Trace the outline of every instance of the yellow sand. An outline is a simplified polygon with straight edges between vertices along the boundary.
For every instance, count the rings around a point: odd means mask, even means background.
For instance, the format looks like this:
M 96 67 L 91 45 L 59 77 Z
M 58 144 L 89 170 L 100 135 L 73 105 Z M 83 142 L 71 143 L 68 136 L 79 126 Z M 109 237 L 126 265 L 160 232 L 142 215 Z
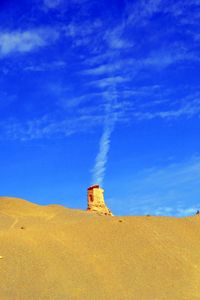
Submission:
M 41 206 L 20 199 L 0 197 L 0 300 L 41 300 L 46 299 L 51 300 L 69 300 L 73 299 L 88 300 L 102 300 L 106 299 L 117 300 L 195 300 L 200 299 L 200 216 L 185 218 L 147 217 L 111 217 L 101 216 L 84 211 L 69 209 L 57 205 Z

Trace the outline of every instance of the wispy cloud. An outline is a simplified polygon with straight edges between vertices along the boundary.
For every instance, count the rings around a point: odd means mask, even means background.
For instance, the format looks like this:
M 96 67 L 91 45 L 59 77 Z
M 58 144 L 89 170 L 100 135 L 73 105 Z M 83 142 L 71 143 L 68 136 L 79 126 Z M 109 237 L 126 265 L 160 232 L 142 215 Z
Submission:
M 162 206 L 158 207 L 153 210 L 151 210 L 151 214 L 157 216 L 169 216 L 182 217 L 195 215 L 196 213 L 200 208 L 200 203 L 197 204 L 191 207 L 186 206 L 182 207 L 181 206 L 175 207 Z M 148 214 L 148 211 L 150 210 L 147 209 L 145 214 Z
M 32 29 L 24 31 L 21 30 L 17 31 L 10 31 L 0 32 L 0 56 L 6 56 L 17 53 L 25 53 L 30 52 L 37 49 L 45 46 L 57 40 L 59 36 L 58 32 L 49 28 L 40 28 L 36 29 Z
M 199 4 L 199 0 L 195 0 L 187 1 L 188 0 L 170 2 L 167 6 L 162 0 L 144 0 L 142 1 L 138 1 L 134 4 L 131 2 L 127 2 L 126 11 L 128 18 L 128 23 L 133 26 L 137 25 L 138 26 L 146 26 L 149 22 L 154 14 L 158 13 L 167 14 L 171 14 L 171 16 L 175 17 L 178 22 L 190 23 L 198 22 L 199 17 L 198 13 L 193 14 L 193 10 L 189 11 L 189 7 L 198 8 Z
M 132 25 L 135 25 L 144 26 L 150 17 L 155 13 L 159 11 L 162 7 L 162 1 L 160 0 L 151 0 L 147 1 L 145 0 L 143 1 L 137 1 L 137 2 L 133 4 L 132 2 L 127 2 L 127 6 L 126 9 L 128 16 L 128 23 Z
M 133 117 L 138 120 L 149 120 L 159 118 L 165 120 L 176 120 L 182 117 L 189 118 L 195 116 L 200 117 L 200 95 L 199 91 L 194 92 L 190 92 L 186 97 L 177 97 L 173 99 L 171 94 L 166 95 L 165 100 L 161 99 L 158 92 L 157 97 L 157 101 L 156 98 L 148 103 L 144 104 L 141 106 L 138 104 L 132 108 L 130 107 L 129 115 Z M 168 105 L 165 110 L 161 107 L 164 103 Z M 152 91 L 149 90 L 149 96 Z M 146 110 L 145 108 L 146 105 Z
M 23 140 L 49 138 L 57 135 L 58 137 L 65 136 L 87 131 L 92 132 L 97 128 L 103 127 L 103 131 L 100 143 L 98 158 L 96 162 L 101 158 L 102 162 L 97 164 L 105 167 L 107 158 L 110 142 L 111 135 L 114 129 L 116 122 L 127 125 L 132 124 L 132 120 L 139 122 L 144 120 L 149 121 L 156 119 L 168 120 L 175 121 L 180 118 L 190 118 L 194 116 L 200 116 L 200 94 L 191 90 L 186 88 L 188 95 L 182 98 L 171 98 L 171 89 L 168 90 L 161 86 L 143 86 L 132 89 L 120 90 L 118 83 L 113 80 L 111 86 L 107 85 L 107 89 L 97 91 L 79 96 L 72 96 L 68 89 L 53 83 L 48 83 L 48 87 L 49 91 L 46 97 L 50 96 L 56 98 L 55 116 L 45 115 L 39 118 L 35 118 L 25 121 L 15 119 L 11 119 L 6 121 L 1 120 L 1 139 L 14 139 Z M 1 94 L 1 107 L 8 105 L 7 94 Z M 17 100 L 16 94 L 12 96 L 12 102 Z M 166 109 L 162 108 L 165 102 Z M 149 97 L 153 99 L 148 100 Z M 102 146 L 103 144 L 107 149 Z
M 111 120 L 107 121 L 106 121 L 104 126 L 103 133 L 100 140 L 99 147 L 99 151 L 96 157 L 95 163 L 94 167 L 92 171 L 93 175 L 92 176 L 92 184 L 97 184 L 102 185 L 103 183 L 106 167 L 107 162 L 108 158 L 108 155 L 110 147 L 111 137 L 112 132 L 114 129 L 114 121 L 109 121 Z
M 159 118 L 163 120 L 176 119 L 183 117 L 199 116 L 200 110 L 199 96 L 192 93 L 188 99 L 184 96 L 173 96 L 172 91 L 166 95 L 167 86 L 162 86 L 161 92 L 151 87 L 155 87 L 155 83 L 146 88 L 135 85 L 134 79 L 140 77 L 140 81 L 152 71 L 158 71 L 181 61 L 199 61 L 198 56 L 188 50 L 188 45 L 179 43 L 167 45 L 163 43 L 159 48 L 157 44 L 160 34 L 165 34 L 164 30 L 152 34 L 152 40 L 156 43 L 156 47 L 139 55 L 140 45 L 133 34 L 129 40 L 126 34 L 129 29 L 151 21 L 153 14 L 157 12 L 169 13 L 176 17 L 182 15 L 185 8 L 188 4 L 184 1 L 184 5 L 179 4 L 166 6 L 159 0 L 137 1 L 134 5 L 129 2 L 125 11 L 121 16 L 119 22 L 107 23 L 108 20 L 92 19 L 81 22 L 77 17 L 57 27 L 39 28 L 34 28 L 27 30 L 8 31 L 0 32 L 0 56 L 4 57 L 17 53 L 27 53 L 49 45 L 58 40 L 61 35 L 63 39 L 68 39 L 70 51 L 70 56 L 73 52 L 73 66 L 72 74 L 80 84 L 81 94 L 76 91 L 70 95 L 65 91 L 55 94 L 55 102 L 65 111 L 76 108 L 77 112 L 94 110 L 98 117 L 103 118 L 103 109 L 106 101 L 106 97 L 111 98 L 120 96 L 120 101 L 113 104 L 112 113 L 118 113 L 118 122 L 125 122 L 148 120 Z M 60 60 L 35 62 L 27 63 L 22 69 L 27 72 L 43 72 L 51 70 L 64 70 L 68 64 L 63 56 Z M 60 0 L 46 0 L 41 2 L 51 9 L 58 8 L 61 4 L 69 5 Z M 87 54 L 82 54 L 82 65 L 79 55 L 74 55 L 74 47 L 83 47 Z M 68 3 L 83 4 L 83 8 L 88 5 L 89 1 L 71 0 Z M 111 89 L 107 92 L 114 81 L 117 87 L 115 91 Z M 144 32 L 143 40 L 148 43 L 148 38 Z M 66 80 L 63 84 L 64 88 L 71 83 Z M 197 5 L 197 1 L 193 0 L 189 4 Z M 81 130 L 80 126 L 75 131 Z M 131 51 L 127 56 L 127 50 Z M 161 104 L 167 104 L 164 108 Z M 181 9 L 178 14 L 179 6 Z M 92 122 L 88 124 L 93 126 Z
M 102 135 L 100 141 L 98 154 L 97 154 L 94 166 L 92 170 L 92 184 L 98 184 L 103 185 L 104 178 L 108 159 L 109 149 L 110 151 L 111 136 L 113 131 L 115 127 L 115 125 L 118 120 L 119 115 L 115 113 L 115 108 L 118 103 L 118 91 L 117 87 L 118 81 L 114 77 L 110 82 L 109 89 L 108 87 L 107 92 L 104 93 L 105 104 L 104 121 L 104 126 Z
M 56 116 L 46 115 L 39 118 L 34 118 L 23 122 L 19 120 L 11 118 L 6 121 L 0 121 L 0 140 L 8 140 L 29 141 L 31 140 L 55 138 L 58 139 L 64 136 L 69 136 L 78 133 L 88 132 L 93 132 L 97 126 L 103 125 L 104 119 L 104 115 L 95 115 L 95 116 L 91 113 L 86 114 L 86 111 L 82 111 L 77 115 L 74 116 L 74 118 L 67 118 L 63 116 L 62 118 L 56 118 Z
M 200 208 L 199 196 L 200 196 L 198 187 L 200 180 L 200 157 L 197 156 L 187 160 L 177 163 L 171 163 L 166 166 L 147 169 L 137 173 L 136 178 L 130 185 L 134 187 L 131 191 L 132 196 L 130 196 L 129 204 L 130 214 L 138 213 L 141 214 L 168 215 L 183 216 L 193 214 Z M 188 208 L 188 203 L 190 200 L 190 205 Z
M 109 48 L 121 51 L 122 50 L 126 50 L 134 46 L 134 45 L 133 41 L 127 38 L 126 39 L 124 35 L 126 32 L 126 27 L 125 22 L 122 21 L 119 25 L 114 27 L 114 28 L 106 30 L 105 34 L 104 35 L 104 39 L 105 39 L 107 43 Z
M 109 76 L 111 77 L 106 77 L 101 79 L 97 79 L 93 81 L 91 81 L 90 80 L 89 85 L 91 85 L 101 88 L 107 88 L 111 86 L 112 84 L 112 82 L 114 82 L 118 84 L 125 82 L 130 80 L 131 79 L 124 76 Z
M 55 60 L 57 61 L 53 61 L 50 63 L 41 63 L 36 65 L 34 64 L 30 64 L 24 67 L 24 71 L 37 72 L 43 72 L 57 70 L 61 70 L 65 68 L 66 66 L 66 62 L 62 60 Z
M 116 76 L 118 82 L 129 81 L 133 80 L 141 71 L 162 71 L 160 70 L 179 64 L 177 63 L 196 62 L 200 62 L 199 56 L 195 53 L 191 52 L 182 45 L 181 44 L 177 44 L 164 47 L 161 49 L 152 51 L 143 57 L 136 59 L 133 57 L 127 59 L 125 56 L 125 58 L 117 56 L 117 53 L 113 54 L 112 50 L 105 53 L 101 55 L 94 56 L 84 62 L 87 67 L 81 70 L 80 74 L 83 75 L 97 76 L 104 75 L 105 78 L 97 78 L 96 80 L 92 79 L 90 84 L 96 84 L 103 87 L 109 83 L 109 76 L 112 82 L 112 77 Z M 110 56 L 113 59 L 109 59 Z
M 49 8 L 50 9 L 54 9 L 61 5 L 62 2 L 63 4 L 63 0 L 44 0 L 44 3 L 45 7 Z

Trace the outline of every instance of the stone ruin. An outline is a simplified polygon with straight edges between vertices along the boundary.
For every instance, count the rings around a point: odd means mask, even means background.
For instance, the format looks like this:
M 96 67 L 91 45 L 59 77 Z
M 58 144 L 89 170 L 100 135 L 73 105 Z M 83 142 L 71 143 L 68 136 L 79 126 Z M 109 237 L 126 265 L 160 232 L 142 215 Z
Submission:
M 88 206 L 87 210 L 91 212 L 97 212 L 97 213 L 102 215 L 113 216 L 112 212 L 110 210 L 106 205 L 104 199 L 104 191 L 100 186 L 96 184 L 89 187 L 87 191 L 88 191 Z

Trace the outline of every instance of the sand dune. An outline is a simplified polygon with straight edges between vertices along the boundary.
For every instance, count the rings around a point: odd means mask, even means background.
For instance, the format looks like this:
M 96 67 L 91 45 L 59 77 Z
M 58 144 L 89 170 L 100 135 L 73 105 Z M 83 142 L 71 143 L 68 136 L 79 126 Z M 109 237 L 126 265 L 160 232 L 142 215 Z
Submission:
M 20 199 L 0 197 L 0 257 L 0 300 L 29 300 L 36 299 L 41 300 L 46 299 L 59 300 L 76 299 L 85 300 L 112 299 L 121 300 L 125 299 L 140 300 L 195 300 L 200 299 L 200 216 L 184 218 L 150 217 L 107 217 L 79 210 L 68 209 L 58 205 L 40 206 Z

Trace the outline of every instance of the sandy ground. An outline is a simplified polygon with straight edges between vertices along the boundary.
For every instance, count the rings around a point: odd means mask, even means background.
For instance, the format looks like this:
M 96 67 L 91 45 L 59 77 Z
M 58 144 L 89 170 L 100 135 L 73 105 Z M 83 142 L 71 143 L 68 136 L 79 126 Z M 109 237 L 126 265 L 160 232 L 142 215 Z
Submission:
M 88 300 L 105 300 L 109 299 L 118 300 L 195 300 L 200 299 L 200 216 L 184 218 L 152 217 L 111 217 L 101 216 L 84 211 L 69 209 L 57 205 L 41 206 L 20 199 L 0 197 L 0 300 L 41 300 L 46 299 L 51 300 L 69 300 L 73 299 Z

